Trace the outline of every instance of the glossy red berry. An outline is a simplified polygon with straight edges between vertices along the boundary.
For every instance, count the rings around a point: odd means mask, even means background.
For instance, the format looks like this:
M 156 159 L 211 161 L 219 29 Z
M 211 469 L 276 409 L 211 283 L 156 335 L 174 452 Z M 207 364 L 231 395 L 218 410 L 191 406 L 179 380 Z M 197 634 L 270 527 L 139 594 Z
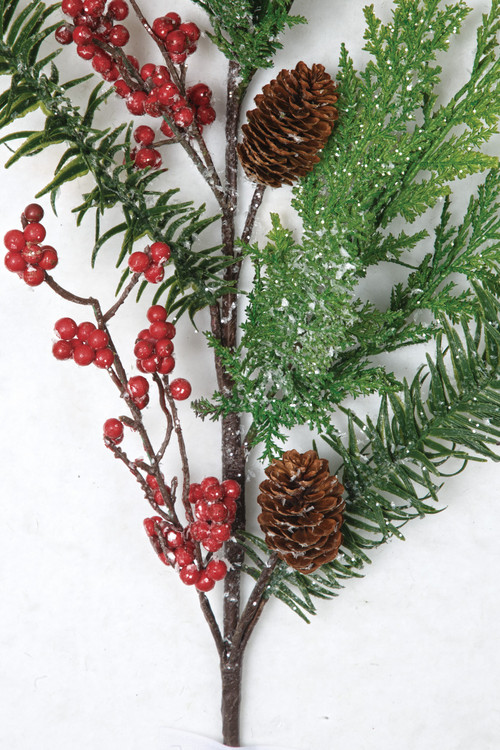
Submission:
M 23 212 L 24 218 L 29 222 L 40 222 L 44 215 L 44 211 L 41 205 L 34 203 L 32 203 L 26 206 Z
M 133 399 L 133 401 L 136 407 L 141 410 L 145 408 L 146 408 L 149 403 L 149 394 L 147 394 L 141 398 Z
M 87 344 L 83 343 L 79 343 L 74 347 L 73 354 L 73 358 L 76 364 L 83 366 L 87 366 L 93 362 L 95 357 L 95 352 L 93 348 Z
M 172 138 L 176 136 L 169 124 L 164 120 L 161 125 L 160 128 L 161 132 L 168 138 Z
M 172 398 L 176 400 L 183 400 L 188 399 L 191 394 L 192 389 L 190 383 L 186 379 L 182 378 L 177 378 L 171 382 L 169 387 Z
M 159 506 L 161 506 L 165 505 L 165 501 L 162 494 L 160 490 L 156 490 L 154 493 L 154 499 L 155 503 Z
M 210 521 L 209 514 L 209 504 L 204 500 L 198 500 L 195 505 L 195 515 L 198 520 L 203 521 Z
M 228 511 L 229 516 L 228 517 L 228 522 L 231 523 L 234 521 L 236 515 L 237 507 L 236 501 L 229 497 L 225 497 L 224 503 Z
M 212 527 L 211 532 L 211 538 L 215 539 L 218 542 L 222 543 L 226 541 L 230 538 L 231 534 L 231 528 L 230 524 L 224 523 Z
M 123 425 L 121 421 L 115 418 L 109 418 L 104 424 L 103 428 L 104 436 L 110 439 L 116 443 L 121 442 L 122 438 L 123 440 L 124 430 Z
M 91 332 L 88 338 L 89 345 L 95 349 L 102 349 L 108 346 L 109 340 L 109 336 L 106 331 L 98 328 Z
M 85 45 L 91 43 L 93 38 L 93 34 L 91 30 L 87 26 L 83 25 L 77 25 L 73 31 L 73 41 L 78 45 Z
M 205 490 L 205 495 L 206 499 L 212 502 L 215 502 L 223 497 L 224 492 L 222 488 L 219 484 L 213 484 L 206 487 Z
M 201 106 L 205 106 L 209 104 L 211 100 L 212 92 L 208 86 L 204 83 L 200 83 L 195 85 L 187 90 L 187 95 L 190 102 L 197 107 Z
M 96 330 L 96 326 L 91 322 L 83 322 L 78 326 L 77 333 L 77 337 L 80 342 L 84 343 L 88 343 L 88 340 L 91 333 Z
M 171 81 L 170 75 L 167 68 L 163 64 L 155 67 L 154 73 L 152 75 L 152 83 L 157 87 L 159 87 Z
M 111 30 L 109 34 L 109 43 L 117 47 L 121 47 L 125 46 L 128 42 L 130 38 L 130 34 L 128 30 L 125 26 L 119 24 L 114 26 Z
M 26 242 L 37 243 L 41 242 L 45 239 L 46 231 L 42 224 L 34 222 L 27 225 L 24 230 L 24 236 Z
M 161 86 L 158 90 L 158 99 L 161 104 L 165 106 L 170 106 L 176 99 L 179 95 L 179 89 L 173 83 L 169 82 Z
M 193 585 L 197 584 L 200 578 L 200 572 L 197 568 L 195 564 L 188 564 L 181 568 L 179 575 L 182 582 L 187 585 Z
M 148 357 L 152 356 L 155 350 L 155 346 L 151 342 L 144 340 L 139 340 L 134 347 L 134 355 L 139 359 L 144 359 Z
M 43 250 L 39 245 L 35 244 L 28 244 L 23 251 L 22 254 L 27 263 L 33 265 L 37 265 L 43 256 Z
M 130 395 L 133 399 L 140 399 L 144 397 L 148 393 L 149 389 L 149 383 L 145 377 L 141 376 L 134 376 L 129 379 L 127 385 L 127 390 Z
M 155 346 L 155 350 L 158 356 L 162 358 L 170 357 L 173 351 L 174 347 L 173 343 L 172 343 L 171 339 L 167 338 L 162 338 L 156 342 Z
M 223 489 L 225 498 L 229 498 L 236 499 L 240 496 L 241 492 L 241 488 L 237 481 L 231 479 L 227 479 L 222 482 L 221 486 Z
M 73 347 L 69 341 L 59 340 L 54 343 L 52 347 L 52 352 L 54 357 L 59 360 L 66 360 L 72 358 L 73 354 Z
M 95 71 L 99 73 L 106 73 L 110 71 L 113 65 L 113 61 L 111 57 L 105 52 L 99 51 L 93 56 L 92 61 L 92 65 Z
M 7 270 L 17 273 L 21 273 L 27 268 L 27 263 L 22 253 L 18 252 L 8 251 L 4 259 L 4 263 Z
M 186 61 L 187 57 L 187 52 L 180 53 L 170 52 L 169 51 L 169 56 L 172 62 L 176 64 L 182 64 Z
M 168 261 L 170 257 L 171 253 L 170 247 L 166 243 L 160 242 L 154 242 L 150 247 L 150 251 L 153 262 L 159 265 Z
M 145 111 L 145 105 L 147 98 L 147 93 L 140 91 L 133 91 L 126 99 L 126 105 L 128 109 L 132 114 L 137 115 L 143 115 Z
M 67 341 L 71 341 L 75 337 L 77 333 L 78 327 L 75 321 L 69 317 L 65 317 L 58 320 L 55 324 L 54 328 L 58 336 L 63 340 Z
M 168 330 L 168 324 L 164 322 L 160 321 L 156 321 L 150 324 L 149 330 L 150 336 L 154 339 L 158 340 L 162 339 L 166 337 L 166 333 Z
M 206 566 L 206 572 L 213 580 L 218 581 L 223 579 L 227 573 L 227 566 L 225 562 L 221 560 L 212 559 Z
M 216 118 L 216 113 L 213 107 L 206 105 L 202 105 L 197 108 L 196 113 L 196 121 L 202 125 L 208 125 L 214 122 Z
M 169 548 L 174 549 L 180 547 L 183 543 L 182 533 L 179 530 L 169 529 L 165 535 L 165 539 Z
M 196 585 L 197 590 L 204 592 L 204 593 L 209 591 L 214 588 L 215 582 L 213 578 L 209 576 L 207 572 L 203 571 L 195 585 Z
M 166 19 L 170 21 L 176 28 L 180 25 L 181 21 L 181 18 L 178 13 L 174 12 L 167 12 L 164 17 Z
M 203 479 L 200 485 L 203 496 L 204 498 L 208 488 L 212 486 L 217 486 L 219 485 L 219 481 L 216 477 L 210 476 Z
M 105 8 L 105 0 L 84 0 L 83 7 L 83 12 L 95 18 L 103 15 Z
M 200 34 L 200 30 L 198 26 L 193 22 L 187 22 L 179 24 L 179 29 L 192 43 L 198 41 Z
M 141 364 L 142 371 L 146 373 L 153 373 L 157 371 L 159 363 L 159 359 L 155 354 L 150 356 L 142 359 Z
M 176 562 L 181 568 L 191 564 L 194 562 L 194 555 L 192 551 L 185 546 L 180 546 L 176 548 L 174 553 Z
M 131 90 L 127 83 L 122 79 L 118 79 L 114 84 L 115 90 L 118 96 L 125 99 L 131 95 Z
M 216 502 L 210 505 L 209 504 L 208 514 L 209 520 L 213 521 L 217 523 L 221 523 L 225 521 L 228 516 L 228 512 L 227 508 L 224 503 L 220 502 Z
M 118 67 L 113 63 L 112 67 L 108 72 L 102 73 L 102 76 L 105 81 L 112 82 L 116 81 L 120 74 L 119 71 Z
M 110 348 L 106 347 L 97 350 L 95 354 L 94 364 L 98 367 L 102 369 L 106 369 L 112 366 L 115 358 L 113 351 Z
M 41 284 L 45 279 L 45 274 L 44 270 L 37 267 L 29 267 L 24 270 L 23 275 L 23 279 L 27 285 L 35 287 Z
M 153 283 L 158 283 L 163 280 L 164 276 L 164 271 L 163 267 L 158 265 L 152 264 L 144 271 L 144 276 L 148 282 Z
M 162 106 L 159 101 L 157 92 L 155 89 L 151 92 L 150 92 L 145 103 L 145 114 L 149 115 L 149 116 L 158 118 L 162 116 Z
M 195 521 L 190 525 L 189 529 L 191 537 L 194 541 L 202 541 L 209 538 L 211 531 L 210 527 L 208 523 L 204 521 Z
M 184 128 L 189 127 L 192 123 L 194 119 L 194 113 L 190 108 L 186 107 L 182 107 L 175 112 L 173 117 L 175 124 L 179 127 Z
M 153 475 L 149 473 L 146 477 L 146 482 L 151 489 L 156 490 L 159 488 L 158 482 L 157 478 Z
M 147 254 L 143 252 L 135 252 L 130 255 L 128 261 L 128 265 L 131 270 L 135 273 L 142 273 L 148 268 L 150 264 L 150 260 Z
M 76 49 L 77 54 L 84 60 L 92 60 L 92 59 L 98 51 L 98 48 L 93 44 L 88 44 L 84 45 L 78 45 Z
M 49 246 L 42 246 L 43 255 L 39 261 L 39 265 L 42 269 L 47 270 L 51 270 L 58 265 L 58 255 L 56 251 L 53 247 Z
M 62 12 L 69 16 L 74 17 L 83 11 L 83 0 L 62 0 L 62 4 L 61 6 Z
M 192 483 L 189 488 L 189 493 L 188 498 L 190 503 L 195 503 L 199 500 L 202 500 L 204 496 L 203 490 L 200 484 Z
M 181 30 L 176 30 L 169 33 L 165 40 L 165 42 L 168 52 L 181 53 L 185 51 L 188 45 L 188 40 L 186 36 Z
M 160 153 L 156 149 L 146 148 L 142 148 L 137 151 L 134 160 L 135 166 L 140 169 L 149 168 L 156 168 L 160 167 L 162 162 Z
M 55 30 L 54 36 L 57 42 L 62 45 L 70 45 L 73 41 L 72 31 L 70 27 L 64 24 L 60 26 Z
M 168 356 L 170 357 L 165 357 L 161 358 L 159 363 L 156 368 L 156 371 L 160 374 L 166 375 L 173 371 L 175 367 L 175 358 Z
M 153 305 L 148 308 L 146 315 L 147 318 L 150 323 L 159 322 L 165 322 L 167 318 L 167 312 L 165 308 L 161 305 Z
M 111 0 L 108 6 L 108 14 L 114 19 L 118 21 L 123 21 L 127 17 L 129 13 L 129 9 L 127 3 L 123 0 Z
M 159 17 L 153 21 L 152 28 L 154 32 L 160 39 L 164 41 L 167 37 L 169 33 L 173 31 L 175 27 L 172 21 L 163 17 Z
M 157 532 L 155 526 L 156 524 L 161 522 L 162 520 L 160 516 L 156 516 L 144 519 L 143 524 L 147 534 L 151 537 L 157 537 Z
M 143 146 L 149 146 L 154 142 L 155 138 L 155 134 L 154 130 L 150 126 L 142 125 L 135 129 L 133 134 L 134 140 L 138 143 Z
M 22 231 L 15 229 L 7 232 L 4 237 L 4 244 L 7 249 L 14 252 L 19 252 L 23 250 L 25 246 L 26 242 L 24 234 Z

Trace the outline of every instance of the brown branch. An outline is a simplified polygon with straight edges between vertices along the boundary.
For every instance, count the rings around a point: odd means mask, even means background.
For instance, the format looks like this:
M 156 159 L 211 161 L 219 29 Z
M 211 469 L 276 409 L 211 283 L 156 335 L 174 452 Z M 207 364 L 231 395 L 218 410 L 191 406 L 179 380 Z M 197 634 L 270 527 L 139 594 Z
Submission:
M 222 657 L 224 652 L 224 645 L 222 636 L 220 630 L 209 601 L 205 594 L 202 592 L 198 591 L 199 600 L 202 611 L 211 631 L 219 656 Z
M 250 241 L 258 210 L 261 204 L 266 186 L 261 184 L 258 184 L 255 189 L 251 201 L 247 215 L 245 225 L 241 237 L 242 242 L 247 243 Z
M 174 400 L 170 393 L 169 387 L 168 376 L 164 376 L 163 380 L 165 397 L 167 401 L 173 420 L 174 429 L 177 437 L 181 460 L 183 477 L 182 500 L 187 520 L 191 523 L 194 519 L 190 501 L 189 496 L 190 476 L 189 465 L 186 448 L 176 405 Z
M 239 658 L 241 658 L 241 653 L 262 611 L 264 605 L 267 600 L 265 596 L 266 589 L 279 560 L 277 553 L 272 553 L 261 573 L 248 600 L 240 618 L 233 637 L 231 651 L 241 652 Z
M 106 323 L 114 316 L 120 307 L 125 301 L 129 295 L 132 290 L 140 279 L 141 273 L 134 273 L 131 278 L 128 284 L 123 291 L 121 295 L 111 308 L 105 313 L 102 317 L 103 322 Z
M 156 455 L 158 463 L 163 457 L 166 449 L 170 441 L 173 429 L 173 420 L 172 415 L 167 406 L 165 398 L 165 390 L 161 381 L 157 373 L 153 373 L 153 378 L 158 388 L 158 391 L 160 407 L 165 415 L 167 423 L 165 434 L 161 445 Z

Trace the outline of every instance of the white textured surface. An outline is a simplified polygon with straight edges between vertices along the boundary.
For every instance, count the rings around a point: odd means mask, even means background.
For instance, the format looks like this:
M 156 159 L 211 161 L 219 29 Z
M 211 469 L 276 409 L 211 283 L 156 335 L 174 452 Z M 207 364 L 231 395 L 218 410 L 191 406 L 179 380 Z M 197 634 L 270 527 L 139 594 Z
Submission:
M 2 377 L 0 383 L 1 414 L 0 593 L 0 696 L 2 708 L 0 748 L 16 750 L 169 750 L 170 727 L 219 740 L 217 657 L 193 594 L 156 560 L 141 528 L 144 506 L 133 482 L 101 445 L 102 421 L 121 412 L 113 389 L 102 372 L 55 361 L 50 353 L 53 322 L 65 314 L 88 320 L 85 310 L 76 310 L 43 288 L 29 290 L 13 275 L 0 271 Z M 309 627 L 277 601 L 269 604 L 247 650 L 243 696 L 242 737 L 247 744 L 310 750 L 430 750 L 497 750 L 500 744 L 498 685 L 500 677 L 500 606 L 498 597 L 500 508 L 499 467 L 479 464 L 447 483 L 441 496 L 447 511 L 408 526 L 404 545 L 396 541 L 377 552 L 364 580 L 349 582 L 337 601 L 319 603 L 317 616 Z M 333 75 L 340 41 L 345 39 L 357 65 L 361 62 L 362 4 L 356 0 L 296 0 L 295 9 L 310 16 L 310 25 L 289 31 L 276 68 L 293 66 L 298 59 L 326 63 Z M 110 295 L 115 282 L 114 252 L 103 253 L 94 272 L 86 271 L 92 239 L 91 222 L 78 232 L 69 213 L 86 184 L 78 180 L 60 195 L 59 218 L 47 217 L 48 239 L 59 249 L 61 260 L 56 277 L 80 294 Z M 61 148 L 41 159 L 20 163 L 0 180 L 0 232 L 17 225 L 18 214 L 50 175 Z M 200 351 L 201 337 L 187 323 L 178 327 L 176 373 L 192 378 L 195 394 L 210 393 L 214 386 L 210 356 Z M 195 478 L 220 473 L 213 426 L 196 422 L 181 405 Z M 193 59 L 193 80 L 205 79 L 221 97 L 224 65 L 205 39 Z M 453 46 L 452 80 L 461 80 L 468 69 L 475 25 L 489 3 L 476 0 L 467 33 Z M 115 331 L 123 345 L 143 326 L 144 308 L 130 304 Z M 269 210 L 279 210 L 292 222 L 286 189 L 267 196 L 258 231 L 267 229 Z M 184 196 L 209 201 L 192 168 L 183 166 Z M 188 2 L 176 1 L 175 10 L 202 23 L 203 13 Z M 404 353 L 404 371 L 411 375 L 421 356 Z M 265 72 L 254 79 L 252 95 L 273 75 Z M 220 122 L 208 136 L 212 146 L 222 137 Z M 374 7 L 386 18 L 391 3 L 377 1 Z M 309 433 L 297 436 L 296 447 L 310 447 Z M 168 163 L 183 165 L 183 156 L 173 150 Z M 168 11 L 173 6 L 155 1 L 154 7 Z

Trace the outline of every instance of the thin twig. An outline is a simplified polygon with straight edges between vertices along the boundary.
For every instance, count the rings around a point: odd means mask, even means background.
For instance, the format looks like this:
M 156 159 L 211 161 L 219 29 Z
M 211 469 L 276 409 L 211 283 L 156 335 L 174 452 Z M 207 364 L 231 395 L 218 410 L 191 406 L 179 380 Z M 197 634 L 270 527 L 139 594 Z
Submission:
M 177 438 L 181 460 L 183 477 L 182 500 L 186 516 L 190 523 L 194 520 L 192 509 L 189 500 L 190 475 L 188 458 L 181 426 L 175 401 L 170 392 L 168 380 L 168 376 L 164 376 L 163 380 L 165 397 L 168 403 L 169 408 L 172 415 L 174 428 Z
M 120 307 L 125 301 L 129 295 L 132 290 L 138 282 L 141 276 L 141 273 L 134 273 L 131 278 L 128 284 L 123 291 L 121 295 L 111 308 L 103 315 L 103 322 L 106 323 L 114 316 Z
M 217 622 L 208 599 L 203 592 L 198 591 L 199 600 L 202 611 L 211 631 L 219 656 L 222 658 L 224 651 L 224 645 L 222 636 Z
M 232 650 L 235 651 L 243 648 L 249 637 L 251 631 L 255 625 L 261 612 L 266 599 L 264 595 L 269 582 L 276 567 L 279 562 L 278 553 L 272 553 L 261 573 L 243 611 L 240 618 L 232 640 Z
M 172 415 L 167 406 L 165 398 L 165 390 L 162 382 L 157 373 L 153 373 L 153 378 L 157 386 L 158 390 L 160 407 L 165 415 L 167 423 L 164 437 L 161 445 L 156 455 L 157 462 L 160 462 L 170 441 L 173 429 L 173 420 Z
M 259 208 L 261 204 L 266 186 L 258 183 L 254 191 L 247 215 L 245 225 L 241 237 L 241 241 L 246 244 L 250 241 L 255 222 L 256 216 Z

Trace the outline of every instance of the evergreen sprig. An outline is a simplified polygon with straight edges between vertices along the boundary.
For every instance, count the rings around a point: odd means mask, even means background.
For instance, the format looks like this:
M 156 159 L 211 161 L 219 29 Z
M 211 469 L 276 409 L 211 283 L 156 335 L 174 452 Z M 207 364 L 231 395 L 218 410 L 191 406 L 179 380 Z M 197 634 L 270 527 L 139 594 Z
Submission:
M 377 419 L 363 419 L 351 409 L 342 409 L 348 419 L 345 436 L 332 427 L 321 437 L 333 452 L 330 460 L 342 461 L 336 471 L 345 486 L 346 507 L 341 555 L 315 573 L 305 576 L 282 565 L 273 576 L 268 594 L 277 596 L 305 619 L 315 612 L 313 597 L 329 598 L 338 594 L 346 578 L 360 575 L 364 565 L 371 562 L 366 550 L 373 550 L 393 537 L 403 539 L 401 528 L 409 521 L 438 511 L 438 494 L 443 478 L 463 471 L 468 461 L 499 460 L 500 428 L 500 302 L 491 294 L 480 289 L 481 321 L 462 325 L 461 334 L 444 318 L 442 322 L 443 330 L 437 337 L 435 357 L 427 356 L 427 364 L 420 368 L 411 383 L 404 381 L 401 394 L 390 393 L 382 397 Z M 262 540 L 247 534 L 243 541 L 253 564 L 246 569 L 256 579 L 265 565 L 267 548 Z M 448 470 L 450 461 L 459 468 Z
M 235 0 L 229 3 L 224 0 L 192 0 L 207 12 L 214 31 L 209 36 L 227 58 L 238 62 L 241 70 L 241 84 L 246 86 L 257 69 L 272 67 L 272 56 L 283 46 L 277 38 L 286 28 L 307 21 L 302 17 L 288 14 L 294 0 Z
M 156 191 L 150 185 L 162 172 L 151 173 L 134 170 L 131 161 L 123 158 L 130 150 L 130 128 L 123 124 L 111 129 L 97 127 L 94 122 L 97 114 L 106 102 L 112 90 L 103 90 L 102 82 L 91 90 L 84 108 L 76 107 L 68 96 L 68 92 L 94 76 L 85 76 L 62 83 L 53 61 L 60 49 L 40 57 L 41 45 L 59 24 L 46 27 L 46 20 L 59 7 L 55 5 L 46 8 L 44 3 L 33 2 L 18 12 L 20 0 L 0 0 L 0 72 L 11 77 L 11 86 L 0 95 L 0 130 L 38 108 L 46 115 L 45 124 L 41 130 L 17 130 L 1 138 L 0 143 L 10 144 L 21 141 L 6 165 L 11 166 L 21 157 L 34 155 L 56 144 L 67 143 L 68 147 L 56 166 L 54 177 L 38 194 L 37 198 L 50 192 L 53 207 L 59 189 L 70 181 L 87 175 L 93 178 L 96 186 L 85 195 L 83 204 L 77 208 L 79 223 L 90 209 L 94 209 L 96 217 L 96 235 L 92 261 L 105 243 L 123 234 L 117 265 L 123 264 L 136 241 L 146 237 L 151 240 L 168 242 L 171 247 L 175 270 L 154 297 L 159 300 L 163 292 L 167 297 L 169 310 L 178 316 L 187 311 L 192 318 L 196 311 L 213 303 L 229 287 L 220 278 L 220 273 L 229 263 L 214 247 L 195 250 L 193 246 L 205 228 L 217 220 L 218 216 L 204 216 L 205 206 L 196 207 L 192 201 L 173 202 L 179 190 Z M 102 216 L 116 205 L 123 211 L 124 221 L 101 232 Z

